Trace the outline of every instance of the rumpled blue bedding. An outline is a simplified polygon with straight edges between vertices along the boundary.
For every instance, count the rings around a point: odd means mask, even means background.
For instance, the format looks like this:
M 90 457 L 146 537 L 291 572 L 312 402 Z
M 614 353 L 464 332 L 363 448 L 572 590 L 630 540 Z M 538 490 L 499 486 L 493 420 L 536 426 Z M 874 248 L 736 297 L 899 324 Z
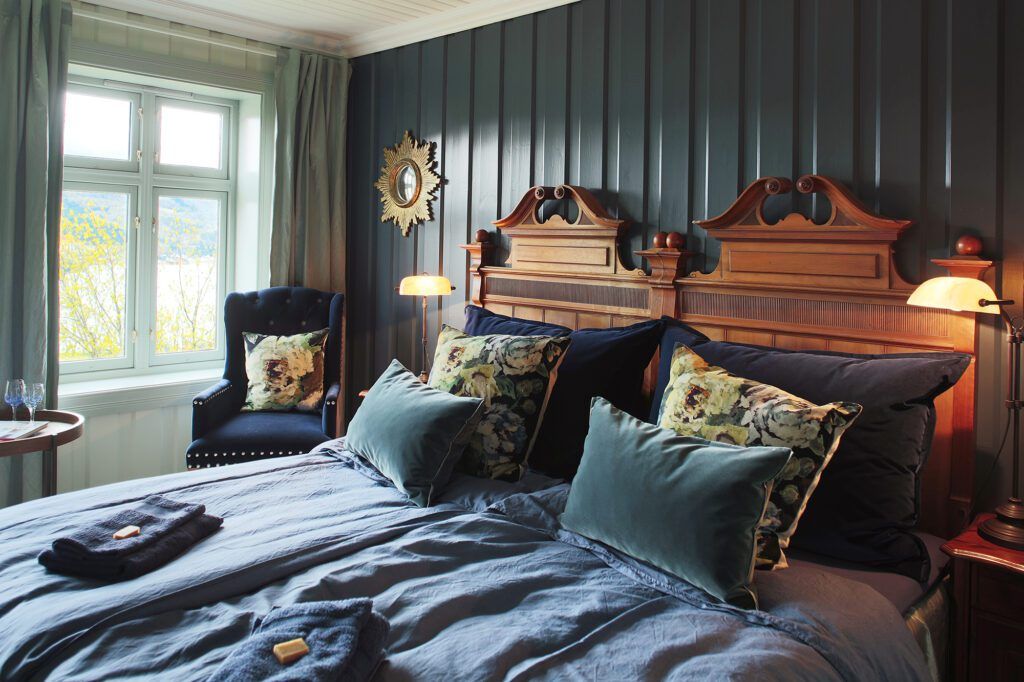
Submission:
M 376 674 L 382 680 L 594 679 L 928 680 L 924 658 L 896 609 L 872 588 L 825 572 L 787 581 L 786 571 L 757 574 L 762 611 L 745 611 L 721 604 L 686 583 L 560 529 L 557 520 L 569 486 L 562 484 L 532 492 L 521 485 L 476 490 L 465 480 L 436 507 L 416 508 L 374 469 L 335 446 L 318 453 L 133 481 L 61 495 L 0 510 L 0 679 L 206 679 L 272 607 L 310 601 L 368 597 L 391 624 L 387 658 Z M 109 584 L 45 573 L 35 556 L 56 537 L 154 493 L 204 505 L 225 521 L 221 530 L 163 568 L 128 582 Z

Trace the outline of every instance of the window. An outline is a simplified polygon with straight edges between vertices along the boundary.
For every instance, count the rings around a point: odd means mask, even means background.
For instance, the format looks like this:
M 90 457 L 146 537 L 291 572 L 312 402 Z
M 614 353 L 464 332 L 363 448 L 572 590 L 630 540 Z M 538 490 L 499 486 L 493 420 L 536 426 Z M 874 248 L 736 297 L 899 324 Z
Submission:
M 233 265 L 230 259 L 235 182 L 233 164 L 237 102 L 168 89 L 82 78 L 70 83 L 66 100 L 64 144 L 65 161 L 60 250 L 60 357 L 62 374 L 119 375 L 220 363 L 225 353 L 219 314 Z

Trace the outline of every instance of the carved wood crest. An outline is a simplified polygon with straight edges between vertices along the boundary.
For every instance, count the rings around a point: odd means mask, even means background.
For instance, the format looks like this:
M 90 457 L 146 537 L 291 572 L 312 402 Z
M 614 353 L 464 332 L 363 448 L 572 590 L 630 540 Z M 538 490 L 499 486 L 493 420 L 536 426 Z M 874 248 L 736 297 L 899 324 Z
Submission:
M 506 265 L 518 269 L 581 273 L 644 276 L 643 270 L 626 268 L 620 260 L 617 249 L 617 240 L 629 223 L 612 217 L 589 191 L 581 187 L 569 185 L 561 185 L 554 187 L 536 186 L 527 191 L 509 215 L 492 223 L 512 240 Z M 573 201 L 578 209 L 578 215 L 572 223 L 558 213 L 545 220 L 541 219 L 539 208 L 545 201 L 565 199 Z

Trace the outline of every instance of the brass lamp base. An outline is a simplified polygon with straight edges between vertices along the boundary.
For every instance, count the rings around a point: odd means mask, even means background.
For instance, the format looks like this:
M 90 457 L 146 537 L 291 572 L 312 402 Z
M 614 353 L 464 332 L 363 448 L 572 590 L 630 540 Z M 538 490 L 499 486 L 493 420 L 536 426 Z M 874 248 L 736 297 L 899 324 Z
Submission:
M 1009 500 L 995 509 L 996 516 L 986 521 L 979 526 L 978 531 L 983 538 L 995 544 L 1012 549 L 1024 550 L 1024 502 L 1012 496 Z

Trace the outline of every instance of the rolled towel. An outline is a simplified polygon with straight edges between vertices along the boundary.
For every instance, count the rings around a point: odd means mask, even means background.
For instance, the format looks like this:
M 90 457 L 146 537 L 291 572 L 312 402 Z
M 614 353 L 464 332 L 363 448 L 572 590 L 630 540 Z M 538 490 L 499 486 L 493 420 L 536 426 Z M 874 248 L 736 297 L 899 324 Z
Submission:
M 277 682 L 343 680 L 347 682 L 359 682 L 369 679 L 383 659 L 390 626 L 385 618 L 372 610 L 372 601 L 367 598 L 349 600 L 312 602 L 274 608 L 257 624 L 249 638 L 230 654 L 209 680 L 221 682 L 253 682 L 267 680 Z M 273 652 L 274 645 L 302 637 L 310 652 L 290 664 L 279 663 Z
M 223 519 L 205 513 L 205 506 L 179 502 L 157 495 L 147 498 L 135 507 L 124 510 L 88 526 L 81 527 L 68 536 L 59 538 L 39 556 L 39 562 L 48 569 L 59 573 L 108 580 L 125 580 L 140 576 L 169 562 L 193 545 L 211 534 L 221 526 Z M 115 541 L 114 533 L 127 526 L 139 526 L 140 535 Z

